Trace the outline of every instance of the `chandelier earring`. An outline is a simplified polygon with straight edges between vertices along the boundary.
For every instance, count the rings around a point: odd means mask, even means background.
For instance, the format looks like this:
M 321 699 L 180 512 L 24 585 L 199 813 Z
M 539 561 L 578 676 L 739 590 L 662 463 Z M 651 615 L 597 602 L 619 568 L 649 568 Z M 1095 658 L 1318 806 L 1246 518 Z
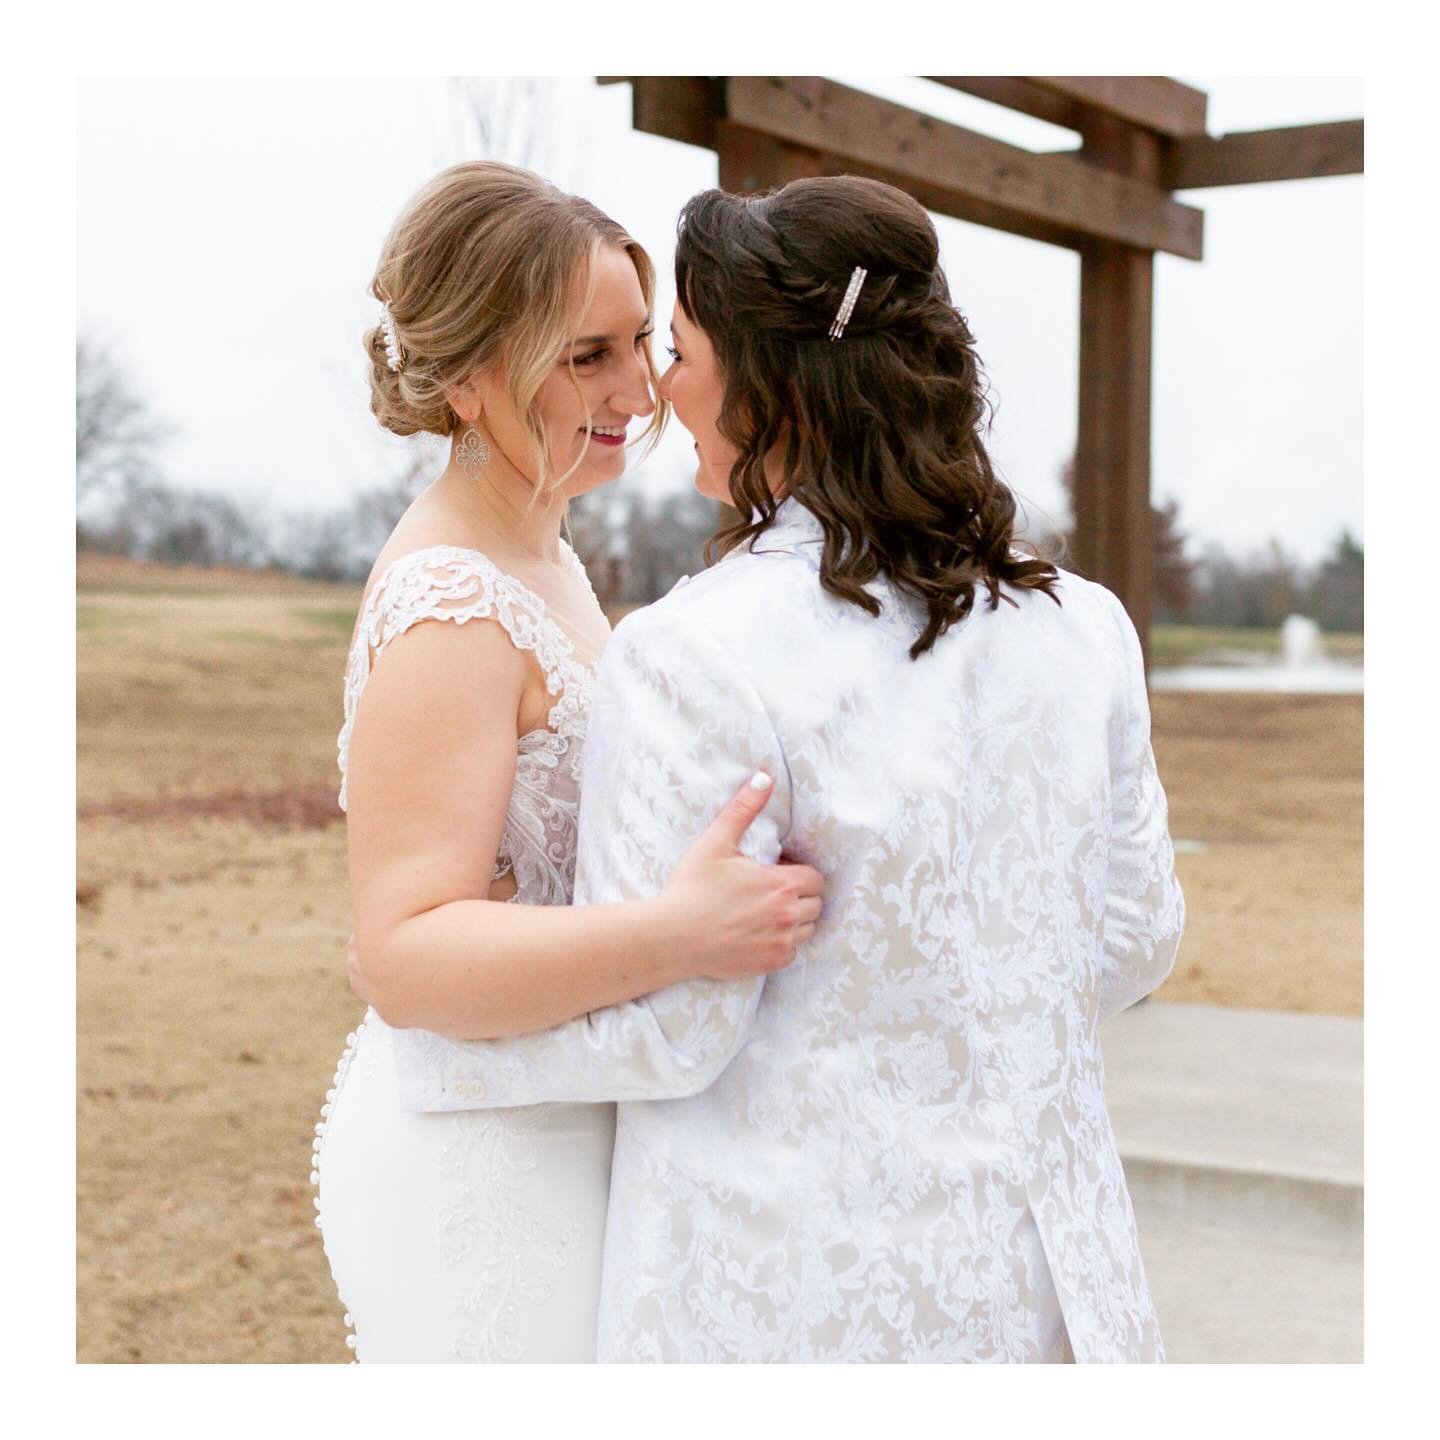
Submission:
M 478 480 L 482 471 L 491 461 L 491 448 L 472 423 L 463 434 L 455 452 L 455 461 L 470 480 Z

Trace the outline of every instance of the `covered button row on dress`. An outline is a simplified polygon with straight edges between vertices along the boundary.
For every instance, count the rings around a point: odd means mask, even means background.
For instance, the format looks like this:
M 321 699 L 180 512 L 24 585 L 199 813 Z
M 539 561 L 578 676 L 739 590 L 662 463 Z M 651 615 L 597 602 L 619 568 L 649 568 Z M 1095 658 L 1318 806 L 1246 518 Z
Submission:
M 320 1179 L 318 1166 L 330 1115 L 338 1092 L 355 1057 L 359 1039 L 366 1029 L 363 1021 L 355 1031 L 347 1035 L 346 1046 L 339 1061 L 332 1086 L 326 1093 L 325 1102 L 321 1108 L 321 1120 L 315 1125 L 315 1137 L 312 1147 L 312 1169 L 309 1177 L 312 1186 L 318 1187 Z M 348 1332 L 345 1341 L 346 1347 L 353 1351 L 357 1348 L 357 1338 L 353 1331 L 352 1315 L 347 1310 L 342 1320 Z M 314 1224 L 324 1232 L 318 1190 L 312 1201 L 316 1212 Z

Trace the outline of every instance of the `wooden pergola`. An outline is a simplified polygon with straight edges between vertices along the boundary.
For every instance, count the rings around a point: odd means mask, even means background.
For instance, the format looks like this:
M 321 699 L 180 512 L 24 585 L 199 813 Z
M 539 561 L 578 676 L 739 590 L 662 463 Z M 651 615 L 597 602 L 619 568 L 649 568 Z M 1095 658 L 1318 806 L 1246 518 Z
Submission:
M 1203 257 L 1203 211 L 1176 201 L 1173 191 L 1363 172 L 1362 119 L 1211 136 L 1206 130 L 1206 94 L 1160 76 L 932 76 L 927 79 L 1080 133 L 1079 150 L 1039 154 L 820 77 L 716 76 L 599 77 L 601 83 L 632 83 L 634 128 L 716 151 L 721 188 L 741 192 L 770 189 L 800 177 L 843 173 L 873 177 L 905 189 L 932 211 L 1076 250 L 1081 257 L 1079 394 L 1072 565 L 1120 596 L 1148 649 L 1152 602 L 1153 548 L 1150 490 L 1153 256 L 1160 251 L 1197 261 Z

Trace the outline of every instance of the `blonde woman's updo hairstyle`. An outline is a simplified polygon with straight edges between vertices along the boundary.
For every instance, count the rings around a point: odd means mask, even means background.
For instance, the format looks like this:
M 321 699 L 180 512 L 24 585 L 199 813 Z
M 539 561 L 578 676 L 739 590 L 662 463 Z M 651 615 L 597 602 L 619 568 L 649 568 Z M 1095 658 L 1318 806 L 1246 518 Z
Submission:
M 827 591 L 876 615 L 880 603 L 863 587 L 880 574 L 923 604 L 927 620 L 910 653 L 916 658 L 970 611 L 978 587 L 985 587 L 992 610 L 1003 597 L 1000 586 L 1040 589 L 1059 603 L 1054 565 L 1012 551 L 1016 500 L 994 471 L 982 438 L 989 420 L 985 381 L 967 322 L 951 301 L 934 226 L 922 205 L 897 188 L 863 177 L 803 178 L 767 195 L 747 197 L 712 189 L 691 199 L 680 216 L 675 265 L 679 304 L 711 341 L 726 389 L 717 428 L 741 452 L 730 477 L 731 495 L 743 518 L 714 536 L 710 549 L 725 553 L 768 529 L 778 505 L 765 476 L 765 457 L 780 444 L 786 489 L 819 520 L 824 536 L 819 579 Z M 869 271 L 840 339 L 828 338 L 857 266 Z
M 537 484 L 542 491 L 566 477 L 554 475 L 536 405 L 539 389 L 571 342 L 593 292 L 592 262 L 603 245 L 623 247 L 633 261 L 648 310 L 654 311 L 655 270 L 647 252 L 614 221 L 587 200 L 565 193 L 533 172 L 498 162 L 469 162 L 442 171 L 413 198 L 387 237 L 371 287 L 375 299 L 389 306 L 403 365 L 391 370 L 384 329 L 378 323 L 363 338 L 371 364 L 371 409 L 382 426 L 399 435 L 450 435 L 461 425 L 446 392 L 505 359 L 508 363 L 508 388 L 517 414 L 524 420 L 542 467 Z M 658 406 L 643 436 L 654 444 L 669 407 Z M 659 382 L 647 345 L 646 356 L 653 390 Z

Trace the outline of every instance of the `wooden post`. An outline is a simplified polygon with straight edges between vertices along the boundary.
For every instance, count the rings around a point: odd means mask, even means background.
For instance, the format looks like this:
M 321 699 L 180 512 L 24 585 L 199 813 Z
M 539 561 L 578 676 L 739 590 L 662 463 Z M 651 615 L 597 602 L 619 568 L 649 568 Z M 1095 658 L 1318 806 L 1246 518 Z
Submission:
M 1137 629 L 1148 666 L 1153 584 L 1154 547 L 1150 492 L 1153 253 L 1110 241 L 1088 240 L 1081 244 L 1079 423 L 1074 490 L 1076 566 L 1082 573 L 1111 589 L 1120 598 Z M 1102 116 L 1087 123 L 1083 158 L 1105 168 L 1153 182 L 1158 177 L 1162 147 L 1158 137 Z

